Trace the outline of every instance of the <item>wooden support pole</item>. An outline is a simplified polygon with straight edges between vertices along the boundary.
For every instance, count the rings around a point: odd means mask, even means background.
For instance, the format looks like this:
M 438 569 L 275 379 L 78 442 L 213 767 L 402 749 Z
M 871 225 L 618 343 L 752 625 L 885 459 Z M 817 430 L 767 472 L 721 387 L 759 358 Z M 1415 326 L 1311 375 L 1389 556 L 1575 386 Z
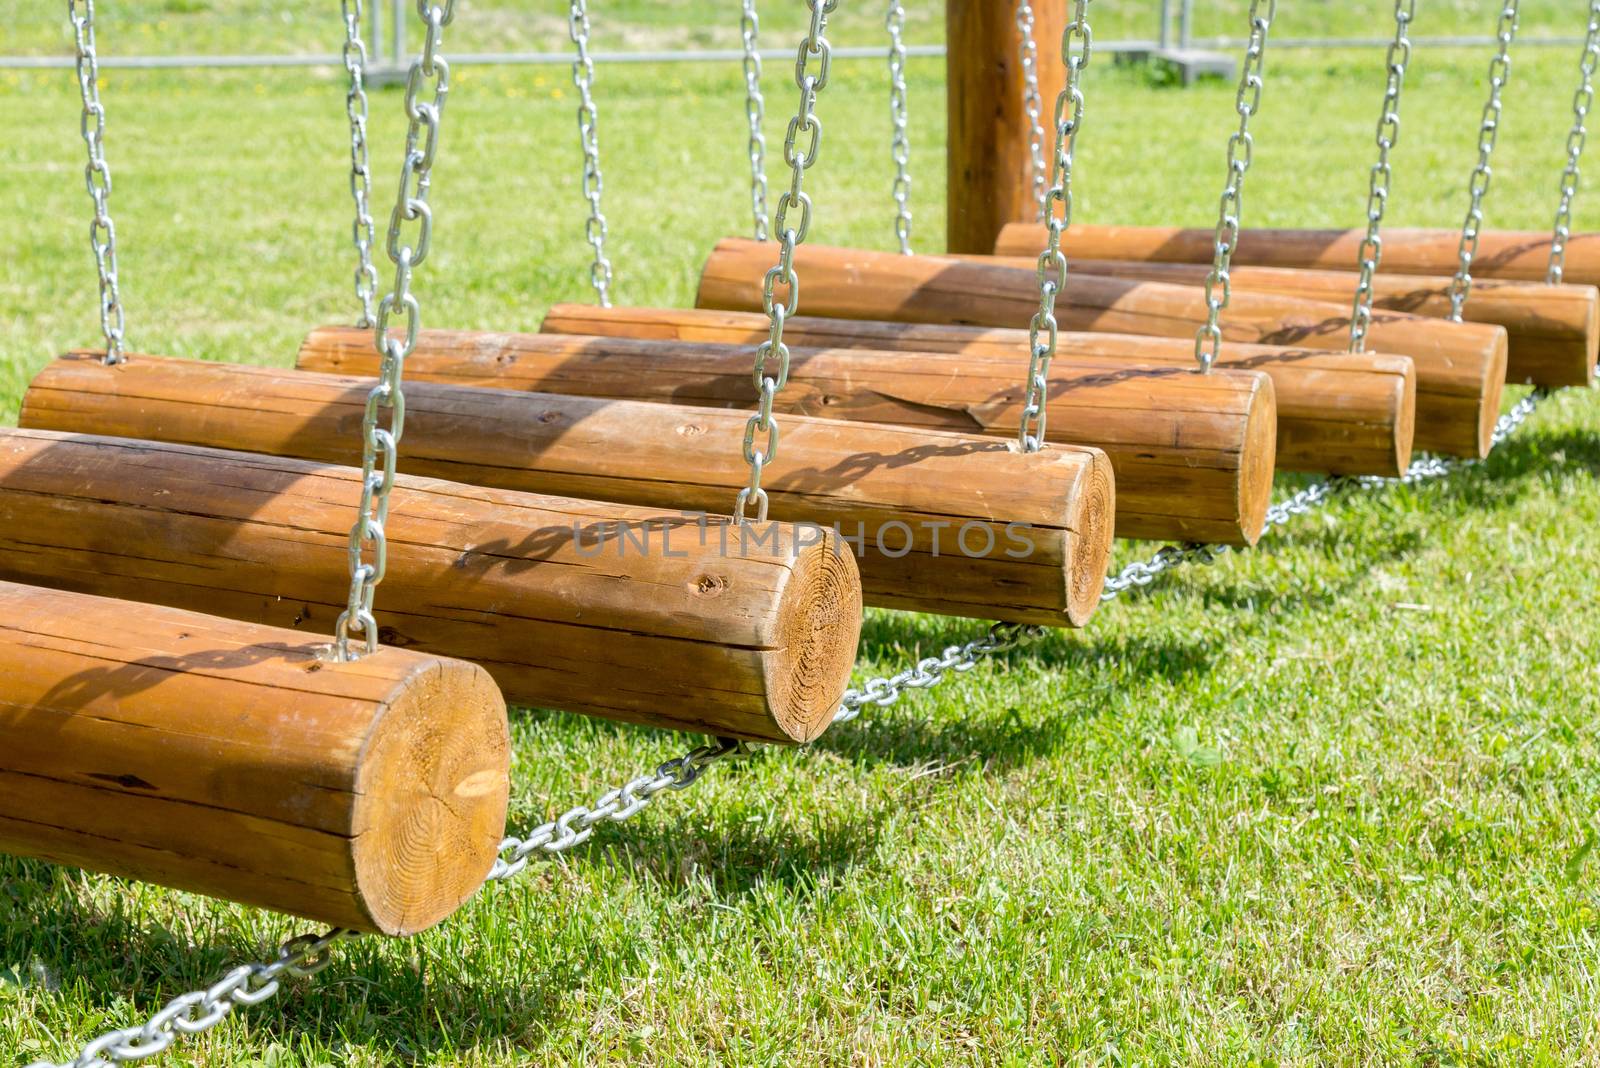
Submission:
M 804 283 L 804 308 L 811 314 L 844 318 L 1025 328 L 1038 306 L 1036 271 L 953 257 L 904 256 L 803 244 L 796 252 L 795 266 Z M 1502 327 L 1442 322 L 1395 312 L 1376 314 L 1368 337 L 1375 351 L 1410 356 L 1417 365 L 1418 403 L 1434 395 L 1450 398 L 1445 412 L 1418 413 L 1416 447 L 1458 456 L 1483 456 L 1488 451 L 1504 383 L 1508 339 Z M 1055 309 L 1062 329 L 1191 338 L 1207 318 L 1202 289 L 1095 276 L 1072 271 Z M 1349 307 L 1270 295 L 1235 293 L 1220 326 L 1229 342 L 1343 348 L 1347 341 Z M 702 274 L 698 304 L 728 310 L 759 310 L 765 259 L 759 243 L 729 238 L 719 243 Z
M 1270 495 L 1276 424 L 1270 379 L 1248 372 L 1222 372 L 1205 378 L 1168 367 L 1115 366 L 1108 372 L 1083 372 L 1062 361 L 1053 369 L 1048 420 L 1051 441 L 1089 437 L 1108 455 L 1116 477 L 1116 533 L 1121 537 L 1249 543 L 1259 535 Z M 423 331 L 407 368 L 414 379 L 728 408 L 745 408 L 750 394 L 749 347 L 530 334 Z M 914 435 L 947 429 L 1014 439 L 1021 413 L 1023 368 L 1017 363 L 979 362 L 952 355 L 792 349 L 789 381 L 777 402 L 784 410 L 825 419 L 887 424 Z M 357 330 L 330 328 L 314 332 L 302 347 L 300 365 L 359 373 L 374 367 L 376 358 Z M 994 493 L 1001 484 L 981 479 L 970 484 Z
M 773 528 L 760 551 L 721 553 L 714 539 L 704 548 L 688 520 L 664 552 L 660 537 L 676 515 L 401 477 L 394 488 L 387 527 L 388 566 L 377 613 L 383 645 L 471 658 L 485 665 L 511 701 L 678 729 L 782 743 L 811 740 L 824 730 L 848 681 L 856 647 L 860 604 L 852 559 L 825 543 L 798 548 L 790 530 Z M 192 609 L 317 634 L 329 633 L 346 597 L 348 531 L 361 480 L 357 469 L 163 443 L 26 430 L 0 430 L 0 578 Z M 258 400 L 277 414 L 253 423 L 219 396 L 196 388 L 189 408 L 140 397 L 138 376 L 111 373 L 77 378 L 117 383 L 127 392 L 78 392 L 76 411 L 59 404 L 72 396 L 52 388 L 45 407 L 30 394 L 31 422 L 128 431 L 140 420 L 108 414 L 122 401 L 175 436 L 228 438 L 265 444 L 279 431 L 317 441 L 318 416 L 290 409 L 263 387 Z M 347 431 L 359 418 L 335 411 L 322 422 Z
M 948 203 L 947 248 L 952 252 L 988 253 L 1005 223 L 1032 220 L 1038 216 L 1030 176 L 1030 121 L 1024 110 L 1024 85 L 1015 4 L 996 0 L 947 0 L 947 91 L 948 139 L 947 158 Z M 1069 17 L 1068 3 L 1046 3 L 1033 6 L 1046 166 L 1053 155 L 1053 108 L 1066 78 L 1059 46 Z
M 1243 229 L 1233 257 L 1233 265 L 1346 270 L 1357 263 L 1365 229 Z M 1214 237 L 1212 229 L 1160 227 L 1088 226 L 1074 222 L 1069 241 L 1077 254 L 1096 259 L 1143 259 L 1171 262 L 1211 262 Z M 1472 270 L 1473 278 L 1543 282 L 1547 275 L 1551 238 L 1550 231 L 1484 230 Z M 1384 228 L 1382 270 L 1387 273 L 1453 276 L 1458 265 L 1459 228 Z M 1569 284 L 1600 286 L 1600 232 L 1573 233 L 1567 244 L 1563 281 Z
M 1600 350 L 1600 291 L 1591 285 L 1547 285 L 1540 282 L 1476 279 L 1463 312 L 1468 322 L 1503 326 L 1508 334 L 1507 381 L 1554 387 L 1583 386 L 1592 383 Z M 1359 276 L 1352 270 L 1236 266 L 1230 271 L 1234 292 L 1267 293 L 1349 305 Z M 1450 277 L 1381 273 L 1373 279 L 1374 307 L 1442 319 L 1450 314 Z M 1088 274 L 1187 285 L 1203 285 L 1211 264 L 1129 259 L 1085 259 L 1072 255 L 1072 269 Z M 1032 266 L 1034 258 L 1028 250 L 1045 239 L 1042 227 L 1018 223 L 1004 228 L 994 251 L 1012 266 Z
M 475 892 L 489 872 L 506 826 L 510 751 L 505 706 L 489 675 L 474 665 L 393 647 L 349 664 L 322 657 L 327 645 L 303 634 L 162 607 L 0 581 L 0 851 L 96 870 L 306 917 L 333 926 L 398 936 L 419 932 L 446 917 Z M 44 532 L 7 526 L 7 542 L 32 542 Z M 7 544 L 5 558 L 43 555 L 39 546 Z M 130 545 L 138 540 L 138 526 L 118 532 Z
M 1277 464 L 1278 470 L 1355 475 L 1397 476 L 1411 460 L 1416 404 L 1416 375 L 1411 358 L 1232 343 L 1223 350 L 1219 367 L 1262 372 L 1273 380 L 1278 417 Z M 871 349 L 887 352 L 962 354 L 986 362 L 988 374 L 1014 375 L 1028 363 L 1028 332 L 1003 328 L 916 324 L 797 316 L 786 320 L 785 339 L 793 346 L 815 349 Z M 1193 342 L 1147 336 L 1062 332 L 1060 338 L 1061 358 L 1052 365 L 1053 394 L 1063 406 L 1086 385 L 1108 409 L 1145 404 L 1139 366 L 1193 368 Z M 768 337 L 769 321 L 760 313 L 564 304 L 553 307 L 542 324 L 547 333 L 745 345 L 756 344 Z M 334 370 L 343 365 L 322 354 L 332 346 L 317 331 L 302 350 L 302 363 L 309 369 Z M 1071 435 L 1093 439 L 1097 413 L 1087 409 L 1067 419 Z M 451 365 L 465 372 L 466 360 Z
M 806 551 L 846 557 L 796 569 L 827 581 L 830 600 L 794 617 L 799 628 L 833 629 L 841 648 L 825 657 L 825 684 L 806 688 L 805 698 L 826 704 L 840 697 L 853 659 L 861 585 L 872 603 L 896 608 L 1054 625 L 1082 625 L 1096 608 L 1109 558 L 1116 495 L 1110 461 L 1097 450 L 1061 447 L 1028 457 L 990 438 L 790 417 L 782 422 L 781 452 L 763 480 L 786 542 L 820 542 Z M 409 390 L 401 470 L 471 484 L 648 506 L 659 524 L 683 513 L 724 513 L 749 477 L 739 448 L 749 411 L 671 408 L 564 396 L 523 396 L 418 382 Z M 61 360 L 45 369 L 24 400 L 25 425 L 113 433 L 337 462 L 352 459 L 369 380 L 142 357 L 107 373 L 93 360 Z M 691 529 L 672 540 L 672 553 L 692 552 L 698 561 L 663 560 L 660 543 L 641 561 L 621 544 L 603 557 L 606 567 L 644 568 L 635 578 L 700 592 L 681 604 L 638 582 L 624 588 L 646 614 L 699 613 L 705 628 L 695 636 L 745 649 L 783 648 L 776 606 L 745 602 L 776 580 L 725 568 L 773 568 L 772 560 L 721 561 L 725 535 L 736 558 L 747 540 L 716 527 L 702 548 L 693 521 L 679 519 Z M 646 623 L 605 620 L 574 598 L 569 612 L 599 625 L 649 633 Z M 639 513 L 568 501 L 595 514 L 587 523 Z M 758 632 L 741 634 L 722 614 L 757 620 Z M 752 535 L 751 557 L 775 551 Z M 537 531 L 552 524 L 529 519 L 520 525 Z M 832 711 L 806 704 L 804 720 L 809 715 Z

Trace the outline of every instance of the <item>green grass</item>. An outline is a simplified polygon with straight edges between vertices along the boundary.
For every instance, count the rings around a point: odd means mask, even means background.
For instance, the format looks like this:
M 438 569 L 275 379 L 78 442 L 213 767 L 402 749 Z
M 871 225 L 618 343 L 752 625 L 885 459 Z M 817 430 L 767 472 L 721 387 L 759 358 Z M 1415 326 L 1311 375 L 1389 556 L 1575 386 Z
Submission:
M 1420 1065 L 1567 1064 L 1600 1062 L 1595 814 L 1600 802 L 1600 638 L 1592 572 L 1600 556 L 1600 399 L 1577 391 L 1559 396 L 1487 464 L 1439 485 L 1352 497 L 1258 549 L 1109 606 L 1091 623 L 838 729 L 805 751 L 760 753 L 510 886 L 490 889 L 438 930 L 411 941 L 353 943 L 327 973 L 183 1046 L 174 1063 L 306 1065 L 593 1063 Z M 350 315 L 341 89 L 331 72 L 111 73 L 106 90 L 131 343 L 136 349 L 287 365 L 305 329 Z M 0 860 L 0 1061 L 62 1055 L 102 1030 L 134 1021 L 308 925 L 98 875 Z M 572 94 L 562 71 L 464 69 L 453 94 L 436 182 L 437 246 L 416 280 L 426 324 L 531 329 L 551 302 L 586 297 Z M 601 70 L 608 204 L 619 301 L 685 304 L 712 239 L 746 227 L 737 72 L 682 66 Z M 57 350 L 96 340 L 76 100 L 68 74 L 0 75 L 0 212 L 10 241 L 0 261 L 0 421 L 11 422 L 27 379 Z M 1232 87 L 1171 91 L 1105 61 L 1091 68 L 1077 203 L 1082 220 L 1210 224 L 1220 183 Z M 1360 218 L 1379 84 L 1377 52 L 1277 55 L 1246 200 L 1250 222 L 1347 225 Z M 1458 223 L 1484 77 L 1481 53 L 1417 52 L 1391 218 L 1400 225 Z M 829 134 L 814 179 L 818 241 L 891 247 L 883 64 L 846 62 L 821 102 Z M 527 828 L 685 748 L 686 738 L 557 714 L 517 712 L 513 827 Z M 1542 228 L 1552 208 L 1574 58 L 1565 49 L 1524 52 L 1509 97 L 1490 215 L 1496 225 Z M 938 249 L 944 201 L 939 62 L 912 62 L 918 244 Z M 975 622 L 872 612 L 863 637 L 861 675 L 888 672 L 981 629 Z M 399 97 L 374 96 L 380 199 L 392 194 Z M 1361 29 L 1320 3 L 1285 6 L 1340 32 Z M 792 100 L 774 73 L 772 140 Z M 1581 200 L 1578 226 L 1594 229 L 1599 201 Z M 1486 5 L 1439 7 L 1450 20 Z

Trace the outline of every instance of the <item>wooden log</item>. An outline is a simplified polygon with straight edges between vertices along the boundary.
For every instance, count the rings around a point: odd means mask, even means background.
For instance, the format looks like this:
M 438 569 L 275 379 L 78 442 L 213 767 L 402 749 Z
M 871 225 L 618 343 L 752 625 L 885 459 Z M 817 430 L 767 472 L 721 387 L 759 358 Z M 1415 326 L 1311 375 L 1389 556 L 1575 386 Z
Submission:
M 1221 367 L 1262 372 L 1273 380 L 1278 416 L 1276 465 L 1279 470 L 1338 474 L 1395 476 L 1410 464 L 1417 406 L 1415 365 L 1408 357 L 1238 344 L 1230 344 L 1222 350 Z M 1029 338 L 1026 331 L 1003 328 L 898 323 L 799 316 L 787 320 L 784 338 L 794 347 L 954 353 L 994 361 L 995 374 L 1014 374 L 1027 363 Z M 767 317 L 759 313 L 563 304 L 553 307 L 542 324 L 548 333 L 749 345 L 766 339 L 769 329 Z M 1059 339 L 1062 355 L 1051 371 L 1058 377 L 1067 369 L 1090 376 L 1107 406 L 1116 407 L 1119 394 L 1139 395 L 1137 376 L 1110 378 L 1134 364 L 1189 368 L 1195 364 L 1192 341 L 1147 336 L 1062 332 Z M 345 366 L 335 355 L 345 347 L 345 338 L 315 332 L 302 350 L 302 365 L 311 370 L 336 370 Z M 1071 421 L 1071 433 L 1081 438 L 1094 422 L 1092 412 Z M 443 369 L 462 371 L 482 363 L 459 361 Z
M 835 629 L 841 646 L 816 700 L 829 704 L 842 693 L 854 653 L 861 584 L 874 605 L 1054 625 L 1082 625 L 1096 608 L 1109 558 L 1115 496 L 1110 462 L 1096 450 L 1061 447 L 1029 457 L 988 438 L 790 418 L 783 421 L 780 454 L 764 476 L 773 518 L 784 522 L 784 544 L 818 542 L 810 551 L 848 559 L 800 568 L 836 597 L 796 626 Z M 673 409 L 562 396 L 529 397 L 421 383 L 408 391 L 402 470 L 466 483 L 710 514 L 728 509 L 749 475 L 739 450 L 748 412 Z M 143 358 L 108 376 L 90 360 L 62 360 L 47 368 L 26 396 L 22 418 L 26 425 L 107 432 L 338 462 L 351 459 L 369 380 Z M 760 633 L 728 633 L 727 642 L 742 648 L 782 648 L 781 616 L 743 600 L 774 581 L 720 568 L 720 529 L 691 569 L 670 581 L 693 592 L 706 574 L 716 578 L 702 594 L 709 641 L 731 630 L 719 612 L 756 618 Z M 697 601 L 665 600 L 652 609 L 674 619 Z M 751 556 L 776 551 L 734 533 L 732 555 L 752 541 Z M 832 711 L 806 705 L 806 716 Z
M 1030 121 L 1026 112 L 1020 36 L 1014 6 L 989 0 L 947 0 L 946 9 L 947 40 L 961 45 L 947 50 L 947 247 L 954 252 L 988 253 L 1003 224 L 1035 217 L 1037 207 L 1030 176 Z M 1070 14 L 1066 4 L 1034 5 L 1035 33 L 1040 59 L 1036 70 L 1046 132 L 1045 156 L 1051 155 L 1051 111 L 1065 80 L 1065 67 L 1060 58 L 1060 42 Z
M 293 914 L 342 928 L 406 936 L 436 924 L 473 894 L 488 874 L 504 833 L 509 787 L 509 741 L 504 703 L 489 676 L 475 665 L 392 647 L 350 664 L 320 656 L 326 645 L 299 633 L 162 607 L 0 581 L 0 850 L 146 881 Z M 8 542 L 40 534 L 8 528 Z M 127 542 L 137 541 L 138 527 L 121 531 Z
M 1365 229 L 1287 229 L 1259 228 L 1242 230 L 1232 261 L 1236 265 L 1345 270 L 1357 262 Z M 1095 259 L 1130 259 L 1209 263 L 1213 254 L 1213 229 L 1084 225 L 1074 222 L 1069 240 L 1075 254 Z M 1551 238 L 1550 231 L 1484 230 L 1472 271 L 1474 278 L 1543 282 L 1547 275 Z M 1387 273 L 1453 276 L 1457 268 L 1459 228 L 1384 228 L 1382 270 Z M 1600 286 L 1600 232 L 1573 233 L 1567 244 L 1563 281 L 1569 284 Z
M 960 325 L 1025 327 L 1038 307 L 1036 271 L 947 257 L 905 256 L 802 244 L 796 251 L 795 267 L 802 280 L 803 308 L 809 314 L 852 319 L 880 319 Z M 1507 340 L 1504 328 L 1475 324 L 1453 324 L 1395 312 L 1375 313 L 1369 340 L 1376 351 L 1411 356 L 1417 366 L 1419 407 L 1426 394 L 1449 400 L 1417 415 L 1416 446 L 1449 455 L 1482 457 L 1488 453 L 1505 378 Z M 1092 276 L 1072 271 L 1055 309 L 1061 329 L 1192 338 L 1207 317 L 1202 289 Z M 1341 348 L 1347 343 L 1349 307 L 1270 295 L 1236 293 L 1221 326 L 1230 342 Z M 760 309 L 761 279 L 771 252 L 756 242 L 728 238 L 719 243 L 702 273 L 698 302 L 701 307 L 746 311 Z
M 1205 377 L 1169 367 L 1118 364 L 1103 372 L 1080 371 L 1062 360 L 1052 372 L 1048 422 L 1052 441 L 1089 438 L 1108 455 L 1116 476 L 1116 533 L 1121 537 L 1248 543 L 1259 535 L 1270 494 L 1276 424 L 1270 379 L 1253 373 L 1228 371 Z M 424 331 L 407 367 L 415 379 L 725 408 L 744 408 L 751 392 L 749 347 L 526 334 Z M 792 349 L 789 383 L 777 399 L 784 411 L 823 418 L 914 427 L 913 434 L 946 429 L 1014 438 L 1021 412 L 1023 365 L 979 364 L 962 356 Z M 331 328 L 314 332 L 301 349 L 301 365 L 361 373 L 375 366 L 376 358 L 354 330 Z
M 776 531 L 776 552 L 722 553 L 686 533 L 670 549 L 623 551 L 621 539 L 677 520 L 658 512 L 401 478 L 393 492 L 388 534 L 388 572 L 377 604 L 383 645 L 472 657 L 488 669 L 510 700 L 660 726 L 776 742 L 808 741 L 824 730 L 848 679 L 856 645 L 859 605 L 850 557 L 822 544 L 800 549 Z M 361 476 L 357 469 L 154 442 L 28 430 L 0 431 L 0 578 L 150 602 L 320 634 L 330 632 L 348 588 L 346 545 Z M 34 421 L 56 423 L 139 423 L 98 414 L 79 419 L 64 407 L 33 408 Z M 226 406 L 198 401 L 199 419 L 227 420 Z M 117 395 L 78 393 L 79 399 L 116 401 Z
M 1600 291 L 1589 285 L 1559 285 L 1491 279 L 1476 279 L 1463 312 L 1467 321 L 1505 327 L 1508 334 L 1507 380 L 1553 387 L 1590 385 L 1600 349 Z M 1358 276 L 1353 270 L 1301 269 L 1280 267 L 1236 266 L 1230 271 L 1235 292 L 1267 293 L 1348 304 L 1353 298 Z M 1442 319 L 1450 314 L 1450 277 L 1380 273 L 1373 279 L 1374 307 Z M 1211 264 L 1136 260 L 1081 259 L 1073 255 L 1072 268 L 1088 274 L 1187 285 L 1203 285 Z M 1036 247 L 1043 247 L 1044 231 L 1037 225 L 1013 224 L 1003 229 L 995 250 L 1010 266 L 1033 266 Z

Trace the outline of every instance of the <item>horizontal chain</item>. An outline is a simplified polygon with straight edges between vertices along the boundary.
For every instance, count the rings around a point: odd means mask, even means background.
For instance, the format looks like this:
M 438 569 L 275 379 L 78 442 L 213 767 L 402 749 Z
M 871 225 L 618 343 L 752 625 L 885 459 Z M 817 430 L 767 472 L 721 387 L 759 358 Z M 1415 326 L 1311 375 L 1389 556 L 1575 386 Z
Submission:
M 37 1062 L 29 1068 L 97 1068 L 150 1057 L 166 1050 L 181 1035 L 196 1035 L 217 1026 L 236 1006 L 257 1004 L 278 994 L 280 976 L 309 977 L 328 967 L 332 945 L 355 934 L 334 929 L 321 935 L 302 935 L 284 944 L 273 961 L 238 966 L 208 989 L 179 995 L 141 1026 L 115 1030 L 93 1040 L 70 1062 Z M 654 771 L 604 793 L 592 806 L 577 805 L 523 837 L 505 838 L 487 881 L 510 881 L 526 871 L 533 856 L 556 856 L 586 842 L 600 823 L 622 824 L 644 810 L 661 792 L 682 790 L 698 781 L 709 767 L 749 751 L 742 742 L 723 738 L 658 765 Z M 896 675 L 876 678 L 845 693 L 832 721 L 837 724 L 857 719 L 867 707 L 890 707 L 909 691 L 936 687 L 952 674 L 967 673 L 987 658 L 1035 643 L 1049 632 L 1038 625 L 996 623 L 974 640 L 947 647 L 940 656 L 924 658 Z M 1339 478 L 1311 485 L 1268 510 L 1266 530 L 1283 527 L 1295 516 L 1308 514 L 1346 490 L 1431 481 L 1480 462 L 1423 457 L 1398 478 Z M 1161 574 L 1188 563 L 1211 563 L 1232 550 L 1224 545 L 1167 546 L 1146 562 L 1132 564 L 1107 580 L 1106 601 L 1134 588 L 1149 585 Z M 1524 424 L 1548 394 L 1536 389 L 1498 420 L 1492 441 L 1498 447 Z

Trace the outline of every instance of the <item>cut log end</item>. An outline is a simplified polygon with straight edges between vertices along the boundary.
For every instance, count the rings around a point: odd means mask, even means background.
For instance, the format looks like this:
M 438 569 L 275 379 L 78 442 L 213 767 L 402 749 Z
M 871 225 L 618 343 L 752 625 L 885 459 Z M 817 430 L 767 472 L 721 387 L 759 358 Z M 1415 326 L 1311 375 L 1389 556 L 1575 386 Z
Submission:
M 863 601 L 858 567 L 850 547 L 828 533 L 822 544 L 797 549 L 776 617 L 773 644 L 762 659 L 773 720 L 794 742 L 812 742 L 828 728 L 850 678 L 860 633 Z
M 1067 620 L 1074 626 L 1084 626 L 1098 607 L 1110 562 L 1114 532 L 1116 500 L 1114 476 L 1111 461 L 1103 454 L 1098 454 L 1094 462 L 1085 468 L 1076 493 L 1069 504 L 1066 526 L 1073 533 L 1065 571 Z
M 1263 375 L 1258 377 L 1256 389 L 1252 397 L 1243 439 L 1243 447 L 1238 474 L 1239 513 L 1244 544 L 1254 545 L 1262 534 L 1271 500 L 1277 448 L 1277 413 L 1275 394 L 1271 379 Z
M 473 895 L 491 869 L 505 825 L 508 796 L 510 742 L 500 693 L 483 669 L 460 661 L 429 660 L 401 681 L 387 701 L 366 742 L 357 788 L 354 853 L 356 892 L 375 929 L 387 935 L 409 935 L 435 925 Z
M 1411 360 L 1402 356 L 1390 360 L 1396 367 L 1394 391 L 1394 476 L 1400 476 L 1410 465 L 1415 444 L 1416 423 L 1417 376 Z
M 1508 361 L 1508 337 L 1502 329 L 1491 361 L 1487 361 L 1484 371 L 1483 401 L 1479 413 L 1477 451 L 1477 458 L 1487 457 L 1492 448 L 1494 431 L 1499 418 L 1504 386 L 1507 379 Z

